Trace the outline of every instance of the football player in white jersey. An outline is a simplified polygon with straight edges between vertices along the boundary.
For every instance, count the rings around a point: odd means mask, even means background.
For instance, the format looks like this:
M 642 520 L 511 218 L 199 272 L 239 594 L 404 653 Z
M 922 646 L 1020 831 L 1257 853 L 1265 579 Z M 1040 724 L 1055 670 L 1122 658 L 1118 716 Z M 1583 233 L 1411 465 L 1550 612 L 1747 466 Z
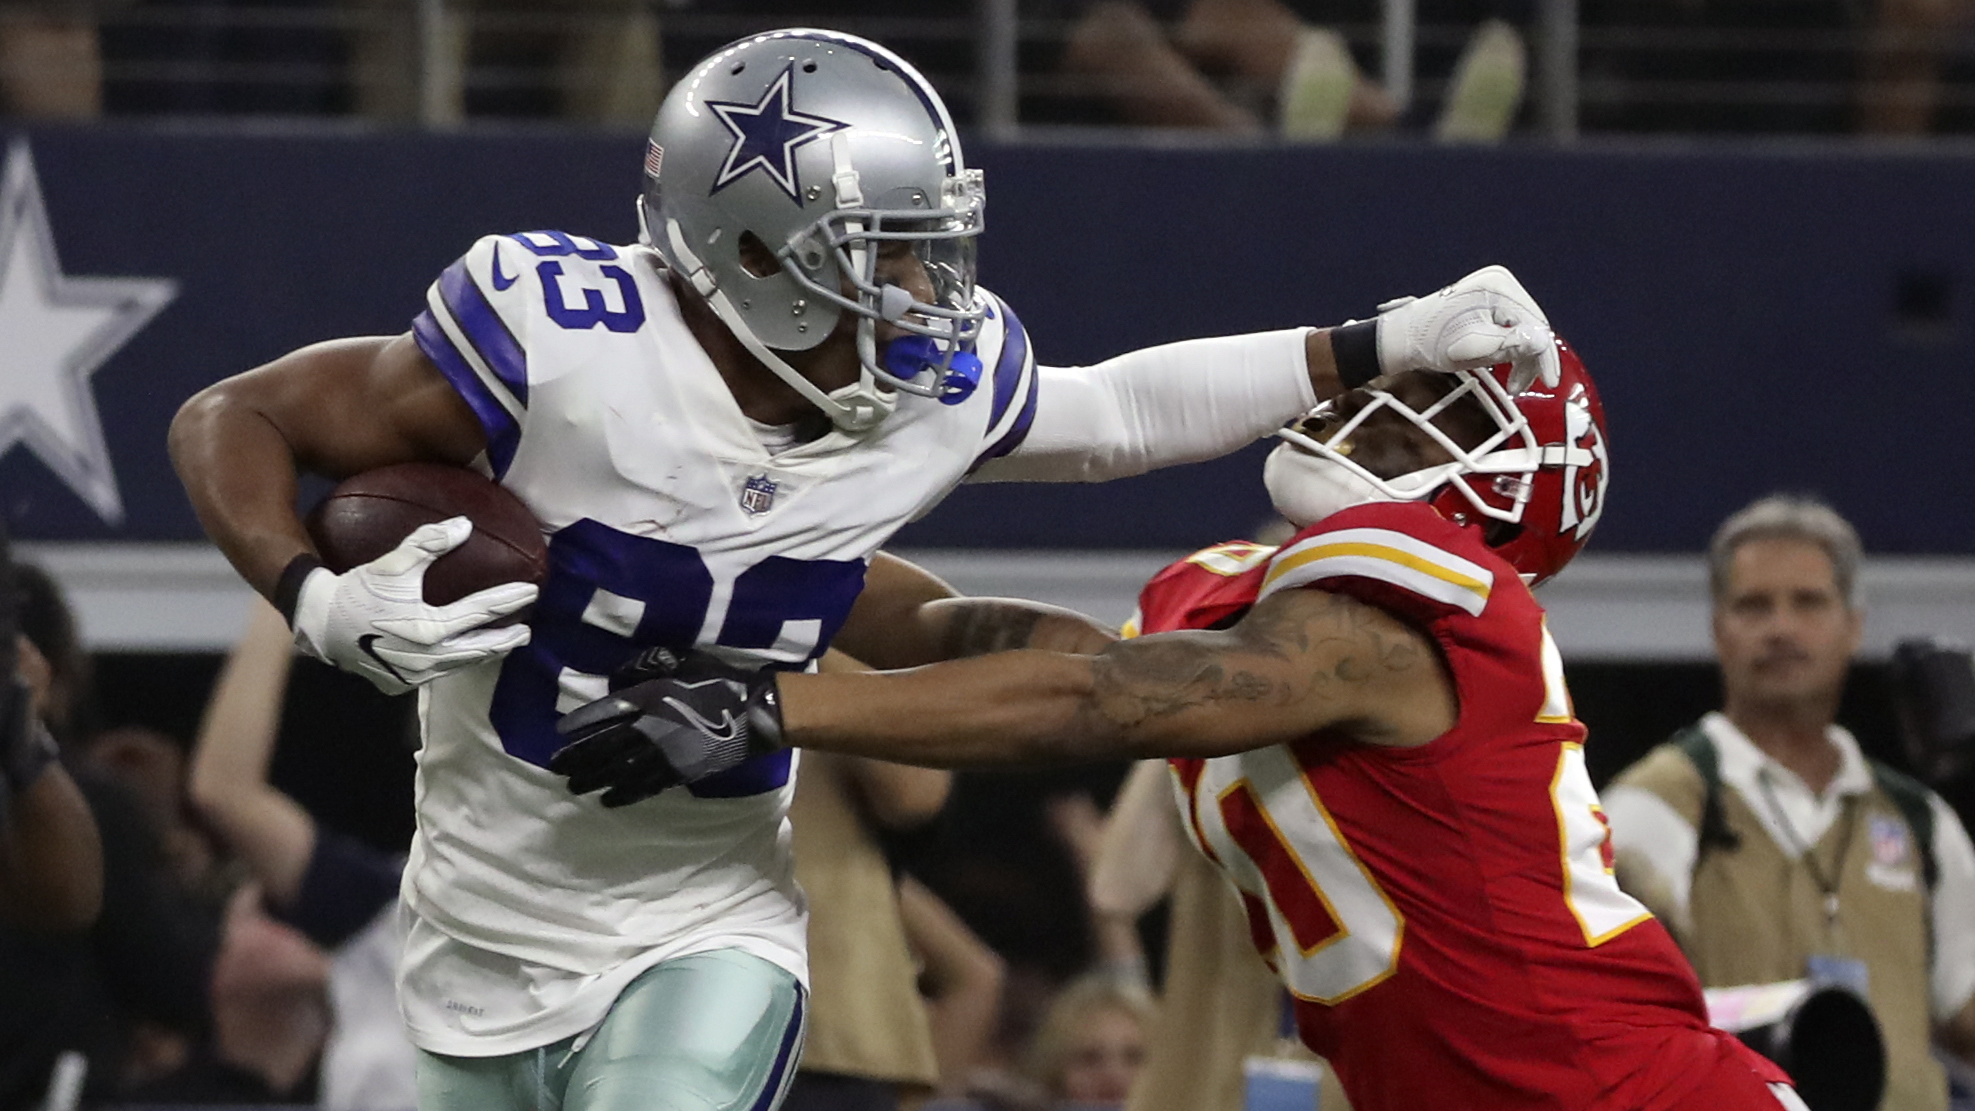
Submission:
M 245 578 L 287 613 L 302 649 L 396 692 L 419 688 L 423 733 L 416 793 L 418 825 L 402 891 L 409 929 L 400 996 L 419 1059 L 424 1109 L 773 1108 L 792 1070 L 802 1033 L 804 907 L 791 876 L 786 821 L 795 761 L 782 752 L 630 808 L 571 795 L 548 769 L 558 715 L 605 694 L 609 675 L 648 647 L 707 648 L 737 663 L 803 669 L 832 643 L 877 651 L 891 607 L 856 603 L 876 549 L 963 480 L 1096 481 L 1216 456 L 1245 445 L 1383 367 L 1469 368 L 1512 360 L 1531 376 L 1556 370 L 1547 321 L 1508 271 L 1492 267 L 1359 324 L 1198 340 L 1139 351 L 1086 368 L 1039 367 L 1015 312 L 972 280 L 985 196 L 936 93 L 909 65 L 876 44 L 830 31 L 786 30 L 739 41 L 701 62 L 672 89 L 650 132 L 639 244 L 619 247 L 556 231 L 485 237 L 437 279 L 409 333 L 317 343 L 201 391 L 173 422 L 172 456 L 204 526 Z M 523 499 L 549 536 L 547 583 L 497 587 L 438 608 L 421 601 L 422 570 L 470 531 L 464 519 L 419 528 L 395 552 L 339 575 L 321 567 L 294 509 L 299 470 L 337 477 L 411 459 L 475 466 Z M 533 605 L 527 625 L 488 624 Z

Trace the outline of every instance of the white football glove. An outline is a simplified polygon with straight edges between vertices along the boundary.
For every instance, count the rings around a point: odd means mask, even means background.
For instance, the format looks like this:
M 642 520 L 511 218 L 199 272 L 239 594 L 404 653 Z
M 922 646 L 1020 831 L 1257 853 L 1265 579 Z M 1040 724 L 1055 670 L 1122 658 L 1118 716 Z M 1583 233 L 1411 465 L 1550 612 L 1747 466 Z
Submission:
M 1556 386 L 1562 370 L 1546 315 L 1508 269 L 1492 264 L 1426 297 L 1405 297 L 1382 303 L 1377 321 L 1377 343 L 1381 373 L 1394 374 L 1418 368 L 1443 371 L 1472 370 L 1507 362 L 1513 365 L 1508 390 L 1518 394 L 1540 378 L 1545 385 Z
M 539 588 L 526 582 L 490 587 L 443 606 L 428 605 L 422 598 L 425 570 L 435 559 L 465 542 L 473 528 L 467 517 L 457 517 L 418 527 L 391 552 L 339 575 L 320 567 L 309 573 L 297 596 L 293 625 L 297 646 L 314 657 L 360 675 L 387 694 L 404 693 L 443 674 L 493 658 L 528 643 L 531 630 L 524 624 L 482 629 L 486 623 L 516 612 L 536 601 Z

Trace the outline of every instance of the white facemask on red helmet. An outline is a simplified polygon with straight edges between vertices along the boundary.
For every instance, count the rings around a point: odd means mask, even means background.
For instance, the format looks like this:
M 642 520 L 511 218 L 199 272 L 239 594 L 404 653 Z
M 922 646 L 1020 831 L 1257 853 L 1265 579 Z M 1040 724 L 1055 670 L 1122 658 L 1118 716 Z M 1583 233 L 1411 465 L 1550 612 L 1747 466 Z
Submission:
M 1560 338 L 1556 342 L 1563 370 L 1557 386 L 1536 385 L 1516 396 L 1508 392 L 1509 365 L 1458 374 L 1455 388 L 1422 413 L 1384 391 L 1371 391 L 1372 401 L 1321 441 L 1294 425 L 1277 433 L 1284 441 L 1265 465 L 1265 480 L 1277 511 L 1301 528 L 1348 506 L 1373 501 L 1425 501 L 1450 520 L 1483 528 L 1488 544 L 1534 586 L 1559 572 L 1587 541 L 1604 508 L 1610 474 L 1603 408 L 1592 380 L 1572 348 Z M 1388 409 L 1426 431 L 1454 460 L 1390 479 L 1377 476 L 1331 445 L 1344 442 L 1378 409 Z M 1433 419 L 1464 398 L 1473 398 L 1495 427 L 1479 445 L 1463 448 L 1436 425 Z

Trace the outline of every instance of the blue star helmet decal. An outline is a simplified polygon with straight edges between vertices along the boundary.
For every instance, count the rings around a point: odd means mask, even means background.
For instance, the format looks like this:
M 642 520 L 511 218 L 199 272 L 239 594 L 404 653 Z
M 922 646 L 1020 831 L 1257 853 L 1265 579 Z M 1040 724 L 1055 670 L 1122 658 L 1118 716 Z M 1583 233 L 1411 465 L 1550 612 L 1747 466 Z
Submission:
M 850 125 L 844 122 L 799 112 L 790 107 L 794 61 L 790 63 L 754 104 L 709 101 L 705 103 L 735 137 L 709 193 L 715 193 L 754 170 L 762 170 L 795 202 L 801 205 L 799 176 L 793 152 L 799 147 Z

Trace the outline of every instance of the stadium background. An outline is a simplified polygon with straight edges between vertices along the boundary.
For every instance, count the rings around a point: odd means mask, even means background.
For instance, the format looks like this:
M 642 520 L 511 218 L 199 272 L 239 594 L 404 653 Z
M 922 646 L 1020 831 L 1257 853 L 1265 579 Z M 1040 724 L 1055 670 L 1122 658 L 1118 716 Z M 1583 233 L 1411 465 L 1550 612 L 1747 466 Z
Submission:
M 1717 521 L 1750 498 L 1781 488 L 1822 494 L 1857 524 L 1869 548 L 1870 651 L 1842 715 L 1874 752 L 1899 763 L 1879 660 L 1896 638 L 1927 633 L 1975 639 L 1975 518 L 1966 417 L 1975 388 L 1968 336 L 1975 309 L 1975 150 L 1948 140 L 1895 145 L 1836 139 L 1609 139 L 1450 150 L 1401 140 L 1296 148 L 1080 132 L 968 145 L 990 184 L 982 279 L 1019 309 L 1045 362 L 1072 363 L 1183 336 L 1341 320 L 1492 261 L 1514 269 L 1597 374 L 1611 418 L 1617 483 L 1590 554 L 1547 593 L 1599 781 L 1714 701 L 1699 552 Z M 82 498 L 14 424 L 0 418 L 0 508 L 27 551 L 66 584 L 97 662 L 99 723 L 141 722 L 189 739 L 221 652 L 240 626 L 248 597 L 201 538 L 164 455 L 164 429 L 177 405 L 198 387 L 321 337 L 400 331 L 421 305 L 426 283 L 481 233 L 554 227 L 619 243 L 633 237 L 638 134 L 513 122 L 438 134 L 299 120 L 243 124 L 210 120 L 5 127 L 10 164 L 31 157 L 38 194 L 11 183 L 6 206 L 43 204 L 65 275 L 170 278 L 177 296 L 88 378 L 122 511 Z M 970 591 L 1030 593 L 1122 619 L 1136 584 L 1169 557 L 1255 529 L 1267 515 L 1256 447 L 1227 460 L 1100 487 L 967 488 L 897 541 Z M 1080 919 L 1004 914 L 1011 900 L 1065 897 L 1071 876 L 1036 817 L 1042 799 L 1065 789 L 1108 795 L 1123 769 L 1104 767 L 1031 775 L 969 775 L 937 829 L 902 849 L 995 946 L 1074 970 L 1085 958 Z M 298 671 L 274 779 L 326 822 L 398 848 L 410 832 L 407 705 L 313 664 Z

